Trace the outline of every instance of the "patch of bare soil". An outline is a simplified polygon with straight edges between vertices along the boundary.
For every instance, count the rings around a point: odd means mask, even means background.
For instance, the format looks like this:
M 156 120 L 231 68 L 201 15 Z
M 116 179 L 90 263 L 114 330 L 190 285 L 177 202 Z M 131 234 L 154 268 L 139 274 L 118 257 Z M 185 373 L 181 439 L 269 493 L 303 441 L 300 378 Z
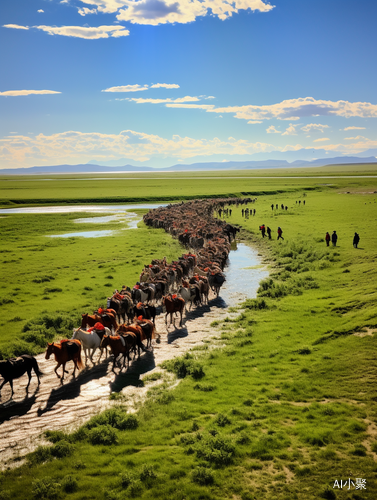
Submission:
M 361 330 L 353 333 L 354 336 L 357 336 L 362 338 L 366 336 L 373 336 L 374 332 L 375 334 L 377 330 L 374 328 L 370 328 L 366 327 Z
M 11 391 L 8 383 L 1 391 L 0 418 L 0 452 L 2 469 L 9 467 L 15 458 L 19 458 L 32 451 L 38 446 L 45 443 L 42 434 L 46 429 L 72 431 L 97 413 L 116 403 L 108 398 L 112 392 L 122 393 L 130 411 L 134 411 L 135 406 L 146 398 L 146 393 L 150 386 L 143 386 L 142 379 L 145 374 L 153 372 L 162 361 L 173 358 L 219 335 L 219 331 L 210 325 L 212 321 L 220 319 L 229 314 L 222 299 L 213 297 L 209 304 L 197 308 L 184 316 L 183 326 L 179 328 L 179 317 L 175 319 L 175 326 L 166 326 L 163 313 L 156 318 L 156 329 L 160 337 L 153 341 L 152 349 L 142 352 L 140 357 L 130 361 L 130 366 L 120 371 L 118 367 L 112 372 L 113 363 L 112 356 L 93 365 L 89 361 L 87 366 L 73 379 L 73 362 L 67 363 L 68 372 L 63 383 L 57 377 L 54 371 L 56 364 L 53 357 L 46 361 L 43 353 L 36 357 L 42 374 L 40 387 L 33 372 L 28 394 L 24 393 L 28 375 L 14 381 L 15 395 L 10 399 Z M 99 352 L 93 359 L 98 360 Z M 61 375 L 61 366 L 58 371 Z

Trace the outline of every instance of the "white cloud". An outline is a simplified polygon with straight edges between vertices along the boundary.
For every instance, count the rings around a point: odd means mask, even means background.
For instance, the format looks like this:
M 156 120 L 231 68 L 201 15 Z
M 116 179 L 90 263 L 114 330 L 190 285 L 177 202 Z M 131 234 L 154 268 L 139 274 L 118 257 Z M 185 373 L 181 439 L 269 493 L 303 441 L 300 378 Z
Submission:
M 214 108 L 214 105 L 196 104 L 180 104 L 172 103 L 168 103 L 167 102 L 166 107 L 175 108 L 179 108 L 196 109 L 200 109 L 209 110 Z
M 278 131 L 275 127 L 275 126 L 272 125 L 266 129 L 266 132 L 269 133 L 279 133 L 280 135 L 281 131 Z
M 271 144 L 244 140 L 231 137 L 225 140 L 214 137 L 210 139 L 201 139 L 176 135 L 166 138 L 155 135 L 129 130 L 125 130 L 117 134 L 85 133 L 74 131 L 70 131 L 49 135 L 40 134 L 36 135 L 10 135 L 0 140 L 0 160 L 2 168 L 12 168 L 39 165 L 49 165 L 67 163 L 85 163 L 92 159 L 100 160 L 125 157 L 140 161 L 156 158 L 170 157 L 184 160 L 198 155 L 209 156 L 215 154 L 220 154 L 229 159 L 230 155 L 246 155 L 260 152 L 283 151 L 295 151 L 303 148 L 302 144 L 288 144 L 283 147 L 277 147 Z M 357 136 L 356 141 L 348 144 L 318 144 L 306 149 L 323 149 L 328 152 L 335 151 L 345 154 L 356 154 L 367 149 L 377 147 L 377 140 L 371 140 Z
M 180 86 L 176 84 L 164 84 L 159 83 L 151 85 L 151 88 L 165 88 L 169 89 L 180 88 Z
M 217 17 L 222 20 L 226 19 L 237 13 L 241 10 L 247 10 L 265 12 L 270 11 L 275 7 L 261 0 L 234 0 L 231 2 L 227 0 L 119 0 L 82 0 L 82 3 L 92 6 L 99 12 L 104 13 L 117 13 L 117 19 L 121 21 L 126 21 L 134 24 L 155 25 L 173 23 L 187 23 L 195 21 L 197 17 L 201 17 L 209 15 Z
M 297 135 L 296 128 L 296 126 L 292 124 L 290 124 L 290 125 L 282 134 L 282 136 L 291 135 Z
M 254 120 L 267 120 L 274 119 L 295 121 L 310 116 L 338 116 L 346 118 L 354 117 L 354 116 L 367 118 L 372 117 L 377 117 L 377 105 L 366 102 L 331 101 L 317 100 L 311 97 L 286 100 L 276 104 L 259 106 L 253 105 L 217 107 L 210 112 L 221 113 L 232 113 L 237 119 Z
M 197 97 L 185 96 L 185 97 L 174 99 L 168 98 L 164 99 L 142 98 L 128 98 L 127 100 L 135 102 L 139 104 L 150 103 L 154 104 L 169 103 L 180 103 L 191 102 L 195 102 L 201 100 Z
M 97 9 L 91 9 L 84 7 L 85 8 L 78 9 L 78 13 L 82 16 L 84 16 L 90 14 L 96 14 L 98 13 Z
M 358 136 L 354 137 L 347 137 L 343 139 L 346 140 L 358 140 L 356 141 L 363 140 L 368 140 L 368 139 L 362 136 Z
M 263 122 L 259 120 L 258 120 L 251 120 L 246 123 L 251 124 L 259 124 Z M 220 116 L 222 116 L 221 114 Z
M 10 91 L 0 92 L 0 95 L 5 96 L 24 96 L 36 94 L 40 95 L 49 94 L 59 94 L 62 92 L 47 90 L 12 90 Z
M 3 25 L 3 27 L 7 28 L 18 29 L 27 30 L 30 28 L 26 26 L 24 26 L 13 24 L 6 24 L 8 25 Z
M 310 123 L 312 124 L 308 124 L 301 128 L 303 131 L 308 133 L 315 132 L 321 132 L 323 133 L 325 128 L 329 128 L 329 126 L 327 125 L 318 124 Z
M 253 142 L 231 138 L 227 140 L 222 140 L 216 137 L 209 139 L 199 139 L 175 135 L 169 138 L 129 130 L 125 130 L 117 134 L 86 133 L 71 131 L 49 135 L 40 134 L 36 136 L 13 135 L 0 140 L 0 158 L 2 165 L 6 163 L 13 167 L 20 166 L 46 165 L 66 163 L 82 163 L 94 159 L 100 160 L 113 157 L 125 157 L 142 161 L 147 160 L 152 157 L 173 157 L 179 159 L 185 159 L 199 155 L 209 156 L 215 154 L 223 154 L 227 156 L 237 154 L 248 154 L 271 151 L 276 149 L 272 144 Z
M 40 9 L 36 12 L 40 13 L 44 13 L 44 10 L 42 9 Z
M 126 30 L 124 26 L 117 25 L 109 26 L 90 27 L 72 26 L 63 26 L 59 27 L 49 26 L 39 25 L 41 26 L 34 26 L 34 28 L 44 31 L 51 35 L 58 35 L 78 38 L 89 39 L 97 39 L 113 37 L 115 38 L 129 35 L 129 30 Z
M 320 138 L 313 140 L 313 142 L 321 142 L 331 140 L 328 138 Z
M 143 91 L 148 90 L 148 85 L 140 86 L 142 85 L 136 84 L 134 85 L 117 86 L 102 90 L 101 92 L 132 92 Z
M 355 130 L 365 130 L 365 127 L 349 126 L 351 127 L 347 127 L 343 129 L 344 131 Z

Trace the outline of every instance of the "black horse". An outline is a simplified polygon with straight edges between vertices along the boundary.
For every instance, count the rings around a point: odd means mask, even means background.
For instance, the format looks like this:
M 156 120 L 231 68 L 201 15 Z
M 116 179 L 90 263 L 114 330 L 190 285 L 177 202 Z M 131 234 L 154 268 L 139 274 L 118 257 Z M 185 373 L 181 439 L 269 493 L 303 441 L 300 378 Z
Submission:
M 4 380 L 0 387 L 0 392 L 4 385 L 9 381 L 12 391 L 11 398 L 14 394 L 13 385 L 13 380 L 20 377 L 27 372 L 29 379 L 26 389 L 26 392 L 28 392 L 28 388 L 30 384 L 32 369 L 37 376 L 38 380 L 38 386 L 40 383 L 40 377 L 42 373 L 39 369 L 37 361 L 33 356 L 24 354 L 19 357 L 8 359 L 9 360 L 0 361 L 0 374 L 4 379 Z M 1 393 L 0 396 L 1 399 Z

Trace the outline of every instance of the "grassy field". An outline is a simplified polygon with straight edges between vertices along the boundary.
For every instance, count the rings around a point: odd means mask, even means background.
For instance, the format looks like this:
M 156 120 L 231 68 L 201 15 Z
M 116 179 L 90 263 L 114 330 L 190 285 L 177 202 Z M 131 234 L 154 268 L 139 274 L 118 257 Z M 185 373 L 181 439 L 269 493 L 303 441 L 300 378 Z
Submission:
M 126 415 L 119 398 L 119 406 L 95 418 L 74 434 L 49 433 L 52 446 L 41 447 L 29 456 L 27 464 L 0 474 L 0 499 L 15 498 L 124 499 L 128 498 L 189 500 L 200 499 L 282 500 L 303 499 L 375 499 L 377 491 L 376 332 L 377 235 L 375 230 L 377 215 L 377 179 L 331 179 L 332 186 L 324 186 L 324 179 L 284 180 L 274 178 L 267 184 L 264 179 L 251 179 L 250 191 L 267 192 L 255 202 L 256 215 L 244 220 L 240 209 L 234 209 L 230 221 L 243 226 L 242 238 L 254 245 L 271 264 L 271 277 L 261 283 L 257 299 L 245 301 L 236 319 L 228 318 L 217 325 L 223 348 L 214 350 L 209 343 L 186 356 L 161 368 L 160 385 L 152 385 L 152 380 L 144 379 L 151 386 L 148 400 L 135 415 Z M 103 296 L 107 281 L 120 286 L 125 279 L 121 272 L 124 260 L 131 261 L 128 246 L 124 254 L 120 239 L 116 248 L 100 239 L 90 243 L 76 240 L 45 249 L 41 237 L 48 231 L 71 231 L 74 216 L 40 217 L 19 216 L 17 222 L 26 232 L 27 257 L 23 255 L 19 233 L 11 228 L 13 216 L 0 220 L 9 231 L 3 243 L 15 254 L 3 253 L 3 260 L 17 260 L 24 272 L 34 259 L 35 267 L 29 277 L 58 273 L 47 286 L 54 286 L 61 280 L 63 291 L 56 294 L 68 297 L 67 286 L 77 286 L 78 308 Z M 152 258 L 152 250 L 161 257 L 161 245 L 170 241 L 172 254 L 181 252 L 166 235 L 142 228 L 150 238 L 137 246 L 138 261 Z M 3 285 L 3 296 L 17 287 L 20 299 L 38 284 L 25 277 L 22 285 Z M 44 269 L 56 252 L 64 256 L 66 270 Z M 168 388 L 166 369 L 184 379 L 175 389 Z M 324 234 L 337 230 L 338 246 L 325 247 Z M 258 228 L 263 223 L 272 228 L 273 240 L 262 239 Z M 194 180 L 183 188 L 192 195 L 203 190 L 202 182 L 195 190 Z M 359 249 L 352 248 L 352 238 L 355 230 L 361 235 Z M 226 193 L 229 182 L 227 178 L 213 182 Z M 59 299 L 48 301 L 49 315 L 53 315 Z M 246 180 L 238 179 L 234 192 L 243 192 Z M 271 209 L 271 203 L 289 206 L 287 211 Z M 2 303 L 9 317 L 18 313 L 9 310 L 14 304 Z M 277 226 L 282 226 L 284 241 L 276 240 Z M 39 294 L 29 301 L 37 305 L 35 313 L 40 313 Z M 88 282 L 98 283 L 94 291 L 83 290 Z M 344 481 L 359 482 L 365 480 L 365 490 Z M 10 272 L 16 274 L 18 265 L 14 262 L 12 267 Z M 21 321 L 29 320 L 31 309 Z M 72 253 L 80 260 L 76 267 Z
M 252 195 L 256 196 L 271 193 L 291 191 L 297 193 L 304 189 L 320 189 L 327 184 L 348 187 L 359 185 L 359 178 L 364 176 L 367 183 L 367 176 L 377 176 L 377 164 L 362 164 L 358 165 L 333 166 L 303 169 L 272 169 L 217 172 L 167 173 L 112 174 L 94 175 L 89 174 L 34 176 L 0 176 L 0 207 L 8 208 L 23 205 L 49 204 L 60 203 L 86 203 L 90 202 L 113 203 L 188 199 L 202 197 L 208 197 Z

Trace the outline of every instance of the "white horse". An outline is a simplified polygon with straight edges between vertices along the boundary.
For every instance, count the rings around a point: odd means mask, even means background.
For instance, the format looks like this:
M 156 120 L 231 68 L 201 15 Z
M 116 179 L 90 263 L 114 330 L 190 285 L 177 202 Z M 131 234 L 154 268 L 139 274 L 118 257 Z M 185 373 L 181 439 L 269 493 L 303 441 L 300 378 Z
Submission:
M 191 288 L 187 288 L 183 286 L 181 286 L 178 290 L 178 294 L 184 299 L 185 303 L 185 309 L 187 313 L 187 304 L 189 301 L 190 305 L 189 310 L 191 310 L 193 302 L 195 302 L 196 297 L 196 293 L 195 289 Z
M 100 348 L 101 352 L 98 361 L 99 362 L 102 356 L 103 350 L 100 346 L 102 338 L 94 331 L 88 332 L 79 327 L 79 328 L 73 330 L 73 334 L 72 339 L 76 339 L 80 341 L 83 349 L 85 353 L 85 364 L 87 364 L 88 356 L 88 350 L 89 354 L 90 361 L 94 364 L 93 359 L 93 355 L 97 348 Z M 107 328 L 105 328 L 104 334 L 110 334 L 110 330 Z

